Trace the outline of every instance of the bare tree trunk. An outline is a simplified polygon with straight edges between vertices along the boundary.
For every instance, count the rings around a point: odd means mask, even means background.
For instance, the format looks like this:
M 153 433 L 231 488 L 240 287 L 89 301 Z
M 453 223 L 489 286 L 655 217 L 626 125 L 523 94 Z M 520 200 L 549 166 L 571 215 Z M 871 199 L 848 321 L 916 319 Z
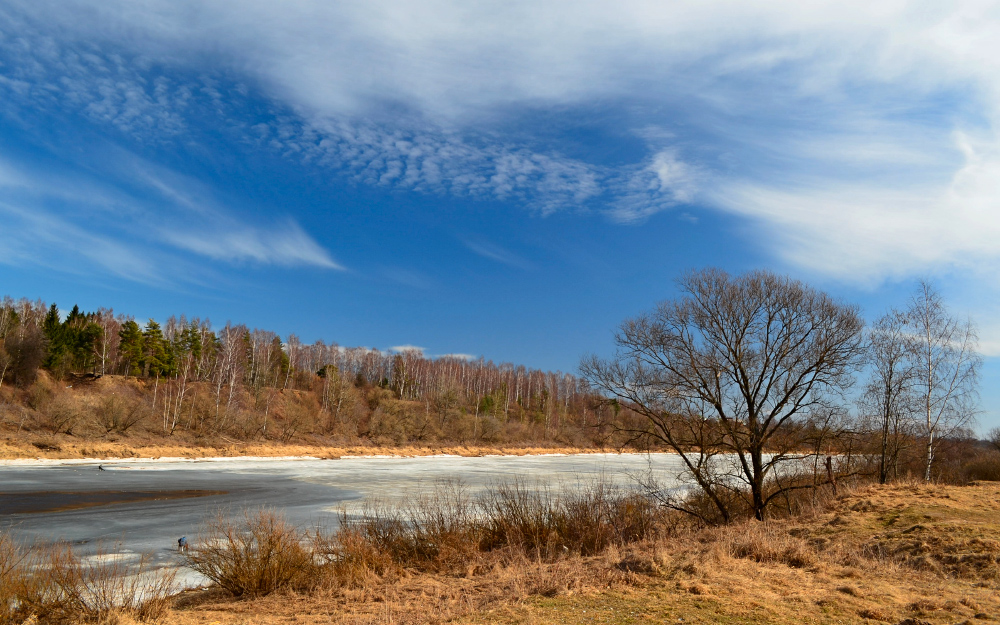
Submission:
M 156 379 L 154 385 L 154 394 L 152 404 L 152 409 L 155 410 L 155 406 L 157 397 L 158 385 L 159 375 L 157 372 Z
M 926 462 L 925 481 L 930 482 L 933 474 L 931 473 L 934 456 L 934 431 L 931 429 L 928 437 Z
M 832 464 L 832 457 L 827 455 L 826 462 L 826 466 L 828 478 L 829 481 L 832 486 L 834 496 L 838 496 L 838 491 L 836 479 Z

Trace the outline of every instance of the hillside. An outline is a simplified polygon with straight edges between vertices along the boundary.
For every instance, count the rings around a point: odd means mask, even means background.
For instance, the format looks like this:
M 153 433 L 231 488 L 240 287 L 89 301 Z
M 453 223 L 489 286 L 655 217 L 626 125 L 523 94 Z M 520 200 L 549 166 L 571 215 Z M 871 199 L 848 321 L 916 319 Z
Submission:
M 268 389 L 263 407 L 245 393 L 236 394 L 230 407 L 215 411 L 209 384 L 189 382 L 182 405 L 176 398 L 176 381 L 154 381 L 118 376 L 71 375 L 59 382 L 44 371 L 39 371 L 34 382 L 26 389 L 0 388 L 0 458 L 95 458 L 273 456 L 419 455 L 446 453 L 462 455 L 544 453 L 598 449 L 610 439 L 606 428 L 582 425 L 564 411 L 549 424 L 535 414 L 521 412 L 516 415 L 477 414 L 474 406 L 437 404 L 401 399 L 383 387 L 360 385 L 346 388 L 340 418 L 332 422 L 332 413 L 322 407 L 320 393 L 310 389 Z
M 75 307 L 64 319 L 56 306 L 4 297 L 0 305 L 0 457 L 61 457 L 339 454 L 357 446 L 372 454 L 389 448 L 408 453 L 433 453 L 447 448 L 466 453 L 500 449 L 587 449 L 615 443 L 609 422 L 617 415 L 574 375 L 454 355 L 430 358 L 414 348 L 400 351 L 345 347 L 321 341 L 306 345 L 293 335 L 282 338 L 273 332 L 229 323 L 218 329 L 206 320 L 171 317 L 162 326 L 152 318 L 142 327 L 133 318 L 104 309 L 87 313 Z

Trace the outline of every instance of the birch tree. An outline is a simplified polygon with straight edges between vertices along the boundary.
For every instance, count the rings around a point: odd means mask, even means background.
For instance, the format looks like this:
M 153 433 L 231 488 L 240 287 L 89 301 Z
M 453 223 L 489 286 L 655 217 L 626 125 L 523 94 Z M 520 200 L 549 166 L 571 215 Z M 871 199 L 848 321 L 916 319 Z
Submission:
M 970 320 L 963 321 L 950 315 L 940 295 L 929 283 L 922 281 L 911 300 L 907 313 L 915 370 L 915 386 L 920 404 L 922 429 L 926 440 L 925 481 L 931 481 L 936 447 L 941 439 L 974 422 L 978 402 L 978 381 L 982 360 L 978 352 L 978 339 L 975 327 Z

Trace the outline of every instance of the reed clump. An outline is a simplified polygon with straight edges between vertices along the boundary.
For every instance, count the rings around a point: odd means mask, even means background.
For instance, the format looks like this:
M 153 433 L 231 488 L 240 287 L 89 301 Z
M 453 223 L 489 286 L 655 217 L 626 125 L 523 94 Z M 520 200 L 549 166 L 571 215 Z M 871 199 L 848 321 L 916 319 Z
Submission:
M 343 557 L 357 560 L 351 549 L 383 554 L 397 567 L 427 571 L 461 571 L 477 565 L 490 556 L 510 559 L 525 555 L 535 560 L 552 561 L 570 554 L 595 555 L 614 545 L 622 545 L 651 538 L 662 526 L 662 510 L 646 497 L 599 481 L 586 486 L 556 493 L 523 480 L 512 480 L 493 484 L 477 497 L 470 497 L 460 484 L 446 484 L 425 495 L 396 506 L 382 504 L 370 505 L 354 519 L 346 514 L 342 515 L 343 530 L 334 538 L 334 549 Z
M 664 511 L 642 495 L 601 482 L 559 493 L 519 480 L 495 483 L 475 497 L 459 482 L 445 482 L 428 492 L 397 502 L 370 500 L 355 512 L 341 511 L 339 529 L 330 535 L 308 534 L 289 525 L 279 514 L 269 510 L 248 511 L 234 521 L 220 512 L 207 524 L 206 531 L 187 557 L 188 565 L 236 597 L 257 597 L 285 589 L 299 589 L 318 584 L 339 587 L 357 587 L 415 572 L 455 574 L 468 574 L 497 565 L 528 561 L 554 562 L 569 555 L 592 556 L 612 547 L 651 539 L 661 530 Z
M 124 553 L 118 545 L 111 549 L 99 548 L 93 556 L 80 557 L 66 544 L 20 546 L 8 534 L 0 534 L 0 624 L 32 622 L 37 623 L 100 623 L 109 625 L 124 620 L 148 622 L 159 620 L 168 611 L 170 598 L 176 591 L 174 570 L 155 569 L 149 556 Z

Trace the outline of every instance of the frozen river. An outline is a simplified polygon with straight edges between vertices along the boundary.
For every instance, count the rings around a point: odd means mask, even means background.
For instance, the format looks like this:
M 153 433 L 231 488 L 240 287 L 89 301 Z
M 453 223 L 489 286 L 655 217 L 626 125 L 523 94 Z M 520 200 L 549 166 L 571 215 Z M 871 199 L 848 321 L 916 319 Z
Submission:
M 22 540 L 69 541 L 82 556 L 93 552 L 99 544 L 121 543 L 128 553 L 150 552 L 159 565 L 170 565 L 177 561 L 176 542 L 181 535 L 194 540 L 205 517 L 221 508 L 236 514 L 243 509 L 267 506 L 283 511 L 287 519 L 301 527 L 336 527 L 338 510 L 371 496 L 393 500 L 445 480 L 459 479 L 474 492 L 497 480 L 521 478 L 560 488 L 583 484 L 603 476 L 616 482 L 630 483 L 630 475 L 646 471 L 650 466 L 667 481 L 680 471 L 680 461 L 675 455 L 585 454 L 578 455 L 455 457 L 307 459 L 256 459 L 77 461 L 0 461 L 0 525 Z M 159 499 L 157 492 L 203 490 L 205 496 Z M 55 510 L 47 512 L 25 512 L 25 510 Z

